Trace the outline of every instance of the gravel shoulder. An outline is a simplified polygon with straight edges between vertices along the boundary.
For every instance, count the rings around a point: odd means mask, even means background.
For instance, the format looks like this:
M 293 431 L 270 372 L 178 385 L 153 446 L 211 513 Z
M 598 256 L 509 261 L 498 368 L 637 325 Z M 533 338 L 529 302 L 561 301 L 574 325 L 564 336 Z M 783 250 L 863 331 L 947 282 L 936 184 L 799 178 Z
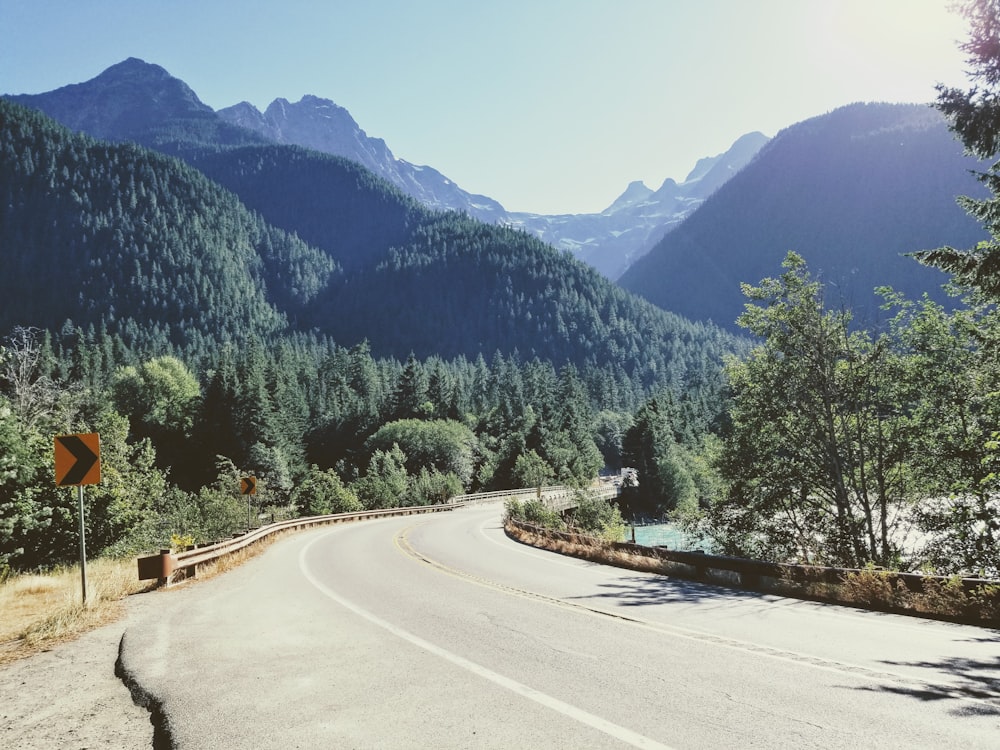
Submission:
M 134 704 L 129 690 L 115 674 L 120 641 L 124 632 L 138 623 L 156 603 L 156 592 L 131 597 L 126 604 L 126 614 L 122 619 L 89 632 L 70 642 L 60 644 L 47 651 L 0 667 L 0 746 L 23 750 L 91 750 L 99 748 L 130 750 L 153 747 L 153 728 L 148 710 Z

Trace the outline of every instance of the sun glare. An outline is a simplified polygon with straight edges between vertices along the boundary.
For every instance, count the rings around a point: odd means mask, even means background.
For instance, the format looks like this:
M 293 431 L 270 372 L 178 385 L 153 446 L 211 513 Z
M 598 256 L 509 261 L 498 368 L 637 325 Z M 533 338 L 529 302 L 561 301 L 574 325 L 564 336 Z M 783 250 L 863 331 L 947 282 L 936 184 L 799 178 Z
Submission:
M 817 4 L 817 41 L 824 53 L 830 56 L 828 63 L 835 77 L 866 82 L 869 98 L 891 101 L 930 101 L 934 96 L 933 86 L 939 82 L 957 84 L 963 72 L 963 56 L 957 46 L 965 34 L 965 22 L 958 14 L 949 10 L 946 0 L 842 0 Z

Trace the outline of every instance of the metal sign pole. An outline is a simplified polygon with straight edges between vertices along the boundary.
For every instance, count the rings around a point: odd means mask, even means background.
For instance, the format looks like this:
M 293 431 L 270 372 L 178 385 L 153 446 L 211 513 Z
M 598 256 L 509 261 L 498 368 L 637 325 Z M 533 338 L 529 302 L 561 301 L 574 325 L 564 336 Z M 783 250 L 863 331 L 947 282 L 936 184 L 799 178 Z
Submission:
M 83 606 L 87 607 L 87 579 L 86 556 L 85 531 L 84 508 L 84 493 L 83 484 L 77 486 L 79 517 L 80 547 L 81 576 L 82 590 L 82 598 Z

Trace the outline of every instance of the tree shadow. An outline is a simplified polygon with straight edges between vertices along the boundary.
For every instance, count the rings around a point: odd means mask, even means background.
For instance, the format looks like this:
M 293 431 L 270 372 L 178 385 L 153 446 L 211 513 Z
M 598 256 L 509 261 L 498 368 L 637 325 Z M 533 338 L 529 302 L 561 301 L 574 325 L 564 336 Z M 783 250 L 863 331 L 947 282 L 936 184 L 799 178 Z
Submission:
M 998 653 L 985 656 L 965 657 L 951 657 L 911 661 L 883 660 L 882 664 L 898 668 L 915 669 L 928 672 L 926 681 L 919 678 L 908 683 L 895 683 L 876 686 L 867 686 L 860 689 L 906 696 L 924 702 L 962 701 L 949 708 L 949 712 L 957 716 L 1000 716 L 1000 631 L 988 631 L 982 637 L 966 638 L 964 642 L 996 645 Z
M 703 604 L 713 602 L 721 604 L 750 600 L 758 600 L 769 597 L 769 595 L 744 589 L 739 589 L 658 575 L 641 576 L 637 575 L 622 577 L 613 582 L 599 584 L 600 593 L 571 597 L 567 599 L 611 601 L 625 607 L 638 607 L 660 605 L 668 603 Z

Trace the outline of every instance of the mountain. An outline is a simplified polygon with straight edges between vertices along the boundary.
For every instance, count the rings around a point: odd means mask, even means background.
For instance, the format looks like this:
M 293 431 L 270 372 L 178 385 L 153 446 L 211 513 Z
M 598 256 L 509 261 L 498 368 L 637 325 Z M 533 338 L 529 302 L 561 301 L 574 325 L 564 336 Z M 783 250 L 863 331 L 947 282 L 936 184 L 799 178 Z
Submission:
M 83 132 L 99 139 L 111 141 L 131 141 L 157 149 L 180 142 L 219 145 L 237 145 L 263 141 L 259 136 L 224 121 L 183 82 L 173 77 L 163 68 L 135 58 L 130 58 L 107 69 L 90 81 L 70 85 L 42 94 L 4 95 L 7 99 L 41 111 L 73 130 Z
M 669 179 L 655 192 L 640 183 L 634 183 L 606 210 L 597 214 L 548 215 L 507 212 L 501 204 L 486 196 L 468 194 L 432 167 L 417 166 L 394 156 L 383 140 L 368 137 L 347 110 L 326 99 L 308 95 L 295 104 L 281 98 L 274 100 L 263 113 L 247 102 L 217 111 L 219 116 L 232 124 L 249 129 L 274 142 L 297 145 L 356 161 L 432 209 L 461 211 L 481 220 L 522 229 L 562 250 L 566 250 L 613 280 L 703 202 L 705 198 L 743 167 L 768 140 L 762 133 L 752 133 L 739 138 L 726 153 L 700 160 L 683 184 Z
M 617 279 L 632 264 L 667 234 L 683 222 L 704 200 L 745 166 L 769 140 L 762 133 L 754 132 L 741 137 L 722 155 L 700 159 L 683 184 L 668 178 L 655 192 L 641 182 L 633 182 L 609 207 L 599 214 L 585 214 L 550 216 L 514 212 L 506 223 L 530 232 L 560 249 L 566 250 L 594 267 L 607 277 Z
M 520 228 L 584 260 L 613 279 L 691 212 L 708 195 L 749 160 L 766 139 L 758 133 L 742 137 L 727 153 L 701 161 L 681 185 L 669 179 L 645 201 L 619 200 L 600 214 L 550 216 L 526 213 L 508 213 L 501 204 L 489 197 L 467 193 L 433 167 L 416 165 L 394 156 L 383 140 L 367 136 L 347 110 L 326 99 L 307 95 L 295 104 L 279 97 L 262 113 L 246 101 L 214 113 L 187 85 L 160 67 L 132 57 L 107 69 L 92 80 L 41 94 L 7 96 L 12 100 L 42 111 L 71 128 L 108 141 L 133 141 L 167 153 L 182 155 L 193 147 L 220 147 L 268 143 L 296 145 L 356 161 L 432 210 L 458 210 L 481 220 Z
M 469 194 L 436 170 L 427 166 L 419 166 L 395 157 L 382 139 L 371 138 L 358 125 L 348 111 L 329 100 L 307 95 L 294 104 L 283 98 L 274 100 L 263 113 L 247 102 L 219 110 L 217 115 L 227 122 L 255 132 L 273 142 L 301 146 L 356 161 L 432 209 L 463 211 L 478 219 L 494 222 L 504 219 L 507 213 L 499 203 L 485 196 Z
M 739 285 L 781 273 L 780 263 L 790 249 L 805 257 L 811 272 L 825 282 L 830 304 L 850 307 L 862 323 L 879 316 L 875 286 L 890 285 L 913 299 L 925 293 L 943 302 L 947 299 L 940 288 L 948 277 L 905 257 L 905 253 L 946 245 L 970 248 L 987 235 L 955 202 L 958 195 L 984 196 L 986 192 L 971 172 L 981 166 L 965 155 L 938 111 L 922 105 L 854 104 L 786 128 L 771 140 L 744 169 L 723 185 L 678 227 L 624 273 L 620 285 L 663 307 L 688 317 L 732 327 L 745 304 Z
M 195 356 L 225 343 L 299 335 L 325 337 L 347 347 L 367 340 L 375 354 L 403 359 L 409 355 L 473 358 L 498 353 L 607 369 L 645 386 L 712 381 L 721 358 L 738 343 L 715 327 L 689 323 L 621 290 L 596 272 L 522 232 L 486 224 L 460 214 L 432 212 L 354 162 L 297 147 L 269 145 L 186 150 L 189 164 L 132 144 L 114 144 L 73 133 L 39 113 L 0 99 L 0 288 L 5 303 L 0 313 L 0 331 L 18 324 L 56 329 L 67 324 L 100 328 L 147 352 L 173 346 Z
M 247 102 L 217 111 L 220 117 L 278 143 L 293 144 L 357 161 L 427 206 L 436 209 L 462 211 L 481 220 L 520 228 L 592 265 L 613 280 L 697 207 L 708 196 L 747 163 L 768 140 L 762 133 L 752 133 L 739 138 L 725 154 L 701 159 L 686 180 L 681 185 L 669 179 L 655 192 L 640 183 L 634 183 L 606 210 L 597 214 L 548 215 L 507 212 L 501 204 L 485 196 L 468 194 L 432 167 L 417 166 L 394 156 L 383 140 L 368 137 L 347 110 L 326 99 L 307 95 L 295 104 L 281 98 L 274 100 L 263 113 Z

